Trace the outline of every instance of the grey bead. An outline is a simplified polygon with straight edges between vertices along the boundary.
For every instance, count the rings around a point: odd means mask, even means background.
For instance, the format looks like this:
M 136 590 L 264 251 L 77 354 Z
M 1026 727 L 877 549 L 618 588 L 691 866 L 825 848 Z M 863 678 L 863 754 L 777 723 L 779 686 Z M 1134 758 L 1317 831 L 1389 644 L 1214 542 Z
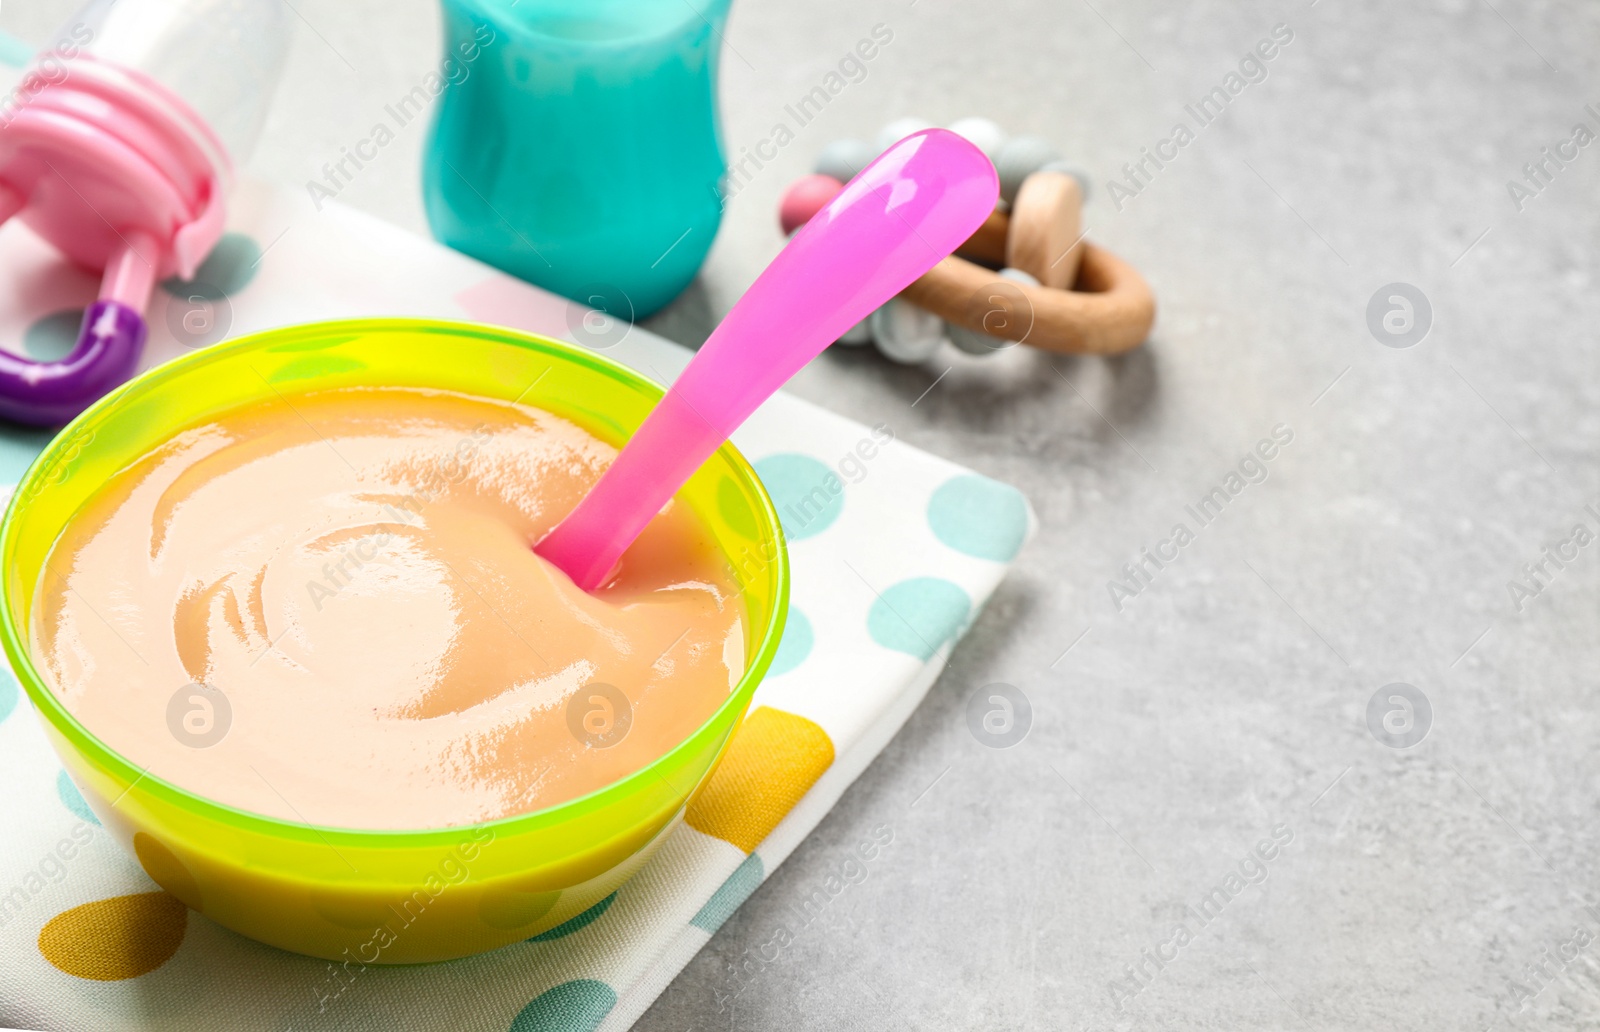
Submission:
M 977 356 L 987 356 L 1005 347 L 1012 346 L 1013 342 L 1003 341 L 986 334 L 979 333 L 955 324 L 948 324 L 946 328 L 947 337 L 956 348 L 965 353 Z
M 1005 267 L 1000 270 L 997 275 L 1003 278 L 1035 287 L 1040 286 L 1040 281 L 1026 271 L 1011 267 Z
M 1014 347 L 1017 342 L 971 330 L 952 324 L 947 324 L 947 334 L 953 345 L 965 353 L 978 356 L 990 355 L 998 351 Z M 998 275 L 1003 278 L 1032 286 L 1039 286 L 1039 281 L 1028 273 L 1018 269 L 1008 267 L 1001 270 Z
M 880 352 L 893 361 L 904 364 L 920 363 L 932 355 L 938 348 L 943 338 L 944 321 L 932 313 L 896 297 L 887 302 L 868 317 L 872 335 Z
M 1061 160 L 1061 155 L 1048 141 L 1032 136 L 1019 136 L 1008 141 L 1001 150 L 995 162 L 1000 182 L 1000 195 L 1008 203 L 1013 202 L 1024 179 L 1049 164 Z
M 915 117 L 904 117 L 890 122 L 881 129 L 874 140 L 875 156 L 905 137 L 921 130 L 934 127 L 931 122 Z
M 866 345 L 872 341 L 872 335 L 869 324 L 869 319 L 863 319 L 840 336 L 836 342 L 838 344 L 852 347 Z
M 952 132 L 963 137 L 983 151 L 992 161 L 996 160 L 1007 141 L 1006 133 L 998 124 L 987 118 L 970 117 L 958 120 L 946 127 Z
M 1078 181 L 1084 203 L 1088 202 L 1092 192 L 1090 179 L 1087 172 L 1079 166 L 1063 160 L 1054 160 L 1043 165 L 1039 170 L 1065 173 L 1072 176 Z
M 877 154 L 868 143 L 854 139 L 840 139 L 828 144 L 818 155 L 813 169 L 816 173 L 829 176 L 843 182 L 848 182 L 872 161 Z

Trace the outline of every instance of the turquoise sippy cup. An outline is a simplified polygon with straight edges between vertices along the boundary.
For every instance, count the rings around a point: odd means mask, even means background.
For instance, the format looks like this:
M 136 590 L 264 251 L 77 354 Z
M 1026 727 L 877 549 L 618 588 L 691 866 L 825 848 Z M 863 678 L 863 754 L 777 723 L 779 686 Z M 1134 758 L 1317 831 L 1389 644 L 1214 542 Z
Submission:
M 725 170 L 715 98 L 719 49 L 730 0 L 442 0 L 445 54 L 474 56 L 438 101 L 424 161 L 424 200 L 431 229 L 442 242 L 534 283 L 623 319 L 644 318 L 664 306 L 686 287 L 702 263 L 719 226 L 722 206 L 718 187 Z

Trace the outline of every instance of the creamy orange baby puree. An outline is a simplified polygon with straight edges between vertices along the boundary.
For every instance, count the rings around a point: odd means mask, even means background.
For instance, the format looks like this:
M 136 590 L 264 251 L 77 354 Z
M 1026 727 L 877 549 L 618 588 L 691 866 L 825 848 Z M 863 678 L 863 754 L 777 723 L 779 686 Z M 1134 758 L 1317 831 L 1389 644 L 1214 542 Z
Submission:
M 221 803 L 293 821 L 352 828 L 420 829 L 480 821 L 538 809 L 586 794 L 643 767 L 686 738 L 727 698 L 744 672 L 744 611 L 729 567 L 694 512 L 670 502 L 625 556 L 613 581 L 591 597 L 530 550 L 592 485 L 616 452 L 577 426 L 543 411 L 444 392 L 376 388 L 327 391 L 262 404 L 181 433 L 103 486 L 53 545 L 35 611 L 32 655 L 63 703 L 91 732 L 148 773 Z

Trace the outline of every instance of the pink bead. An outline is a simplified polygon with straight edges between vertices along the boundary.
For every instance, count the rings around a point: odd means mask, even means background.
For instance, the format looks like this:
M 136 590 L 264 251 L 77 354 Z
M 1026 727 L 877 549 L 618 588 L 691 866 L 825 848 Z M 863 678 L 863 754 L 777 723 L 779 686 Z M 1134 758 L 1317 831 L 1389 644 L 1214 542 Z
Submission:
M 789 186 L 780 203 L 780 223 L 785 234 L 790 234 L 808 221 L 843 189 L 843 183 L 827 175 L 814 174 L 801 177 Z

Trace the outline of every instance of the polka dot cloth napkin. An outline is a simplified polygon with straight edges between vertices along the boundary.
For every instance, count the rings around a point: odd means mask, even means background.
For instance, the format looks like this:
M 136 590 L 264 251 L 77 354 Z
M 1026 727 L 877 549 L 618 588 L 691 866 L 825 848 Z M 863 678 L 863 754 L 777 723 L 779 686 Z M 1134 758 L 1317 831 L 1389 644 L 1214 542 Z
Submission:
M 762 408 L 734 439 L 757 468 L 782 514 L 793 561 L 792 607 L 781 649 L 722 765 L 656 855 L 625 887 L 590 910 L 524 943 L 465 960 L 419 967 L 347 970 L 257 944 L 214 925 L 160 890 L 100 826 L 50 749 L 9 669 L 0 660 L 0 784 L 8 804 L 0 812 L 0 1026 L 50 1030 L 220 1028 L 236 1030 L 441 1028 L 519 1032 L 627 1028 L 729 916 L 817 823 L 914 709 L 1034 526 L 1028 505 L 1017 491 L 897 442 L 891 426 L 863 427 L 781 394 Z M 295 322 L 362 315 L 412 315 L 485 321 L 572 339 L 587 312 L 359 213 L 245 185 L 236 193 L 231 231 L 192 283 L 164 283 L 151 305 L 150 365 L 222 337 Z M 63 354 L 96 284 L 18 227 L 0 234 L 0 343 L 39 357 Z M 686 350 L 632 328 L 606 353 L 660 380 L 669 380 L 689 359 Z M 7 495 L 48 434 L 0 428 L 0 497 Z

